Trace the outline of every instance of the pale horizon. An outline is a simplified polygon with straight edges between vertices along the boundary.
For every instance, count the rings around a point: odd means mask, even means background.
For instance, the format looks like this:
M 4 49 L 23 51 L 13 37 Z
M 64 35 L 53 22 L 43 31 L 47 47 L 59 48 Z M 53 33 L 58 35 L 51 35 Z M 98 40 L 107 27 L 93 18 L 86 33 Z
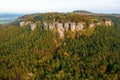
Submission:
M 52 1 L 48 0 L 30 0 L 32 1 L 28 0 L 1 0 L 0 3 L 0 13 L 7 13 L 5 12 L 12 13 L 29 13 L 27 14 L 32 13 L 39 13 L 54 12 L 71 12 L 75 10 L 85 10 L 90 11 L 96 13 L 120 13 L 120 1 L 118 0 L 102 0 L 98 1 L 94 0 L 73 0 L 75 1 L 71 0 L 50 0 Z

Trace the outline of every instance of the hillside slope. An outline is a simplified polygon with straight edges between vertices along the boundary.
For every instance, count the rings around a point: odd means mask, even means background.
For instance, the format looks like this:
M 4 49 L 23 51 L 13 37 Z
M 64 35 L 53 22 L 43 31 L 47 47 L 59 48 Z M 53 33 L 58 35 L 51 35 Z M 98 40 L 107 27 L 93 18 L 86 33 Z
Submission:
M 12 26 L 6 27 L 0 30 L 0 79 L 3 80 L 42 80 L 70 80 L 68 79 L 75 80 L 80 80 L 84 79 L 93 80 L 119 80 L 120 78 L 120 25 L 120 19 L 118 19 L 111 17 L 115 23 L 116 24 L 110 27 L 105 26 L 101 26 L 97 27 L 91 32 L 91 29 L 88 29 L 84 32 L 73 33 L 72 31 L 65 32 L 65 39 L 60 39 L 57 34 L 56 31 L 42 30 L 41 31 L 41 26 L 39 26 L 33 31 L 32 32 L 28 26 L 24 27 L 18 27 Z

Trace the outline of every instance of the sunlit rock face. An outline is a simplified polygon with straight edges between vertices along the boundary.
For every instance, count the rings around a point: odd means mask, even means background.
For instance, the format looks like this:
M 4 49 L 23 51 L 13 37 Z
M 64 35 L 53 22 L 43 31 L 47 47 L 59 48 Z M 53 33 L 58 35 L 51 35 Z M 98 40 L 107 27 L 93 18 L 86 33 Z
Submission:
M 76 31 L 78 31 L 83 30 L 84 26 L 85 25 L 81 23 L 77 23 L 76 26 Z
M 56 25 L 50 24 L 48 26 L 48 30 L 53 30 L 55 26 Z
M 69 23 L 64 23 L 64 27 L 65 31 L 68 31 L 69 29 Z
M 105 20 L 105 25 L 110 26 L 112 26 L 112 21 L 108 21 L 110 20 L 106 21 Z
M 70 23 L 70 30 L 74 32 L 75 31 L 76 23 Z
M 36 24 L 34 23 L 30 25 L 31 27 L 32 32 L 36 27 Z
M 26 26 L 29 25 L 33 24 L 33 22 L 29 21 L 28 20 L 25 24 Z
M 64 23 L 57 23 L 56 27 L 57 31 L 64 31 L 63 24 Z
M 21 22 L 20 23 L 20 27 L 29 26 L 32 31 L 37 27 L 36 24 L 30 21 L 24 22 L 25 21 Z
M 49 25 L 45 22 L 43 22 L 42 30 L 43 28 L 43 30 L 47 30 Z
M 96 23 L 96 25 L 103 25 L 101 24 L 103 23 L 100 22 Z
M 62 31 L 58 31 L 58 34 L 61 39 L 64 38 L 64 32 Z
M 25 22 L 20 22 L 20 27 L 24 27 L 25 26 Z
M 95 26 L 95 24 L 89 24 L 90 29 L 91 28 Z
M 20 23 L 20 27 L 24 26 L 28 26 L 34 23 L 30 21 L 24 22 L 25 21 L 21 22 Z
M 74 32 L 76 32 L 84 30 L 85 28 L 86 23 L 84 22 L 74 23 L 76 22 L 64 22 L 66 23 L 62 22 L 61 23 L 55 22 L 51 23 L 43 22 L 42 29 L 45 30 L 56 30 L 58 33 L 60 38 L 63 38 L 64 36 L 64 32 L 69 31 L 67 30 Z M 103 25 L 112 26 L 112 24 L 113 24 L 111 20 L 105 20 L 107 21 L 92 23 L 90 23 L 88 27 L 90 27 L 90 28 L 94 27 L 98 25 Z M 30 27 L 32 31 L 37 27 L 35 23 L 30 21 L 24 22 L 25 21 L 21 22 L 20 21 L 20 25 L 21 27 L 26 26 L 30 26 Z

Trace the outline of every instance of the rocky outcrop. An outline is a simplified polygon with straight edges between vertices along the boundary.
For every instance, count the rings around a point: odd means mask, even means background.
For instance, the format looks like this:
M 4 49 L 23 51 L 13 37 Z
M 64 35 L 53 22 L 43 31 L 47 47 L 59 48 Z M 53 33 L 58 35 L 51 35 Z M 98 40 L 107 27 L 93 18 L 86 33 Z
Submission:
M 68 31 L 69 30 L 73 32 L 77 32 L 83 30 L 85 27 L 86 23 L 83 22 L 79 23 L 72 22 L 60 23 L 56 22 L 50 23 L 43 22 L 43 24 L 42 29 L 45 30 L 53 30 L 53 29 L 57 31 L 61 39 L 62 38 L 64 37 L 64 32 Z M 30 21 L 26 21 L 28 22 L 20 22 L 20 27 L 29 26 L 30 26 L 30 28 L 32 31 L 37 27 L 36 24 Z M 96 26 L 97 25 L 102 25 L 103 24 L 108 26 L 112 26 L 112 21 L 108 20 L 107 20 L 103 22 L 93 23 L 89 24 L 88 28 L 89 27 L 91 27 L 91 28 Z
M 25 22 L 20 22 L 20 27 L 24 27 L 25 26 Z
M 32 31 L 36 28 L 36 24 L 34 23 L 30 25 L 30 27 Z
M 69 25 L 71 31 L 73 31 L 74 32 L 76 28 L 76 23 L 70 23 L 70 27 Z
M 69 30 L 74 32 L 74 31 L 78 31 L 84 29 L 85 26 L 84 25 L 83 23 L 74 23 L 74 22 L 69 22 L 69 23 L 53 23 L 53 24 L 48 24 L 44 22 L 43 24 L 43 29 L 46 29 L 47 28 L 48 30 L 56 29 L 57 31 L 63 31 L 64 32 L 64 31 L 67 31 Z M 48 28 L 47 27 L 48 27 Z
M 95 24 L 89 24 L 90 29 L 91 28 L 95 26 Z
M 73 32 L 82 30 L 84 28 L 84 24 L 82 23 L 76 23 L 72 22 L 64 23 L 57 23 L 47 24 L 45 21 L 43 24 L 43 29 L 46 30 L 51 30 L 55 29 L 57 31 L 60 38 L 64 38 L 64 32 L 68 31 L 69 30 Z
M 56 26 L 56 30 L 59 31 L 64 31 L 63 23 L 57 23 Z
M 64 32 L 62 31 L 58 31 L 58 34 L 60 38 L 64 38 Z
M 64 23 L 64 30 L 67 31 L 69 30 L 69 23 Z
M 106 22 L 105 20 L 105 25 L 110 26 L 112 26 L 112 21 L 108 20 Z
M 33 31 L 36 27 L 36 24 L 34 22 L 28 21 L 26 22 L 22 21 L 24 22 L 20 22 L 20 27 L 29 26 L 31 27 L 29 28 Z
M 80 23 L 77 23 L 76 25 L 76 29 L 74 30 L 79 31 L 84 29 L 84 24 Z

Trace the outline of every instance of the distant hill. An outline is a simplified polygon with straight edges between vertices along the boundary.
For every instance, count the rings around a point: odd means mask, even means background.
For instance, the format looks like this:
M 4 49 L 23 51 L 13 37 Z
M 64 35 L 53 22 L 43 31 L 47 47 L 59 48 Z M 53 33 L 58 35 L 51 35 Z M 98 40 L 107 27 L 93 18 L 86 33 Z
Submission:
M 73 11 L 73 13 L 77 13 L 88 14 L 92 14 L 92 12 L 84 10 L 77 10 Z

